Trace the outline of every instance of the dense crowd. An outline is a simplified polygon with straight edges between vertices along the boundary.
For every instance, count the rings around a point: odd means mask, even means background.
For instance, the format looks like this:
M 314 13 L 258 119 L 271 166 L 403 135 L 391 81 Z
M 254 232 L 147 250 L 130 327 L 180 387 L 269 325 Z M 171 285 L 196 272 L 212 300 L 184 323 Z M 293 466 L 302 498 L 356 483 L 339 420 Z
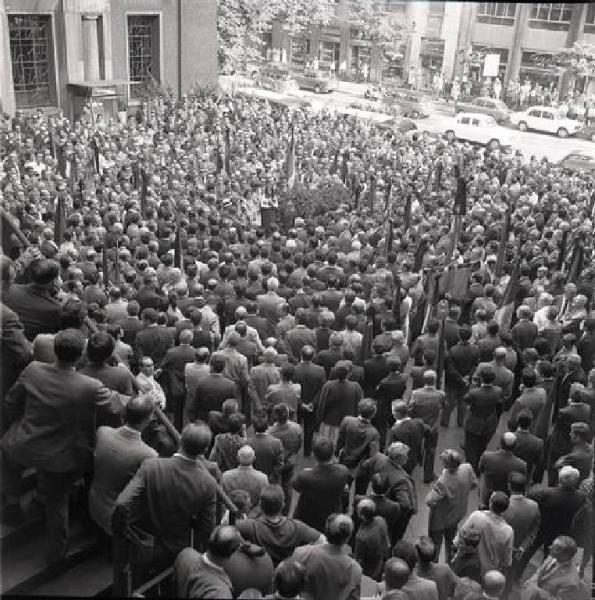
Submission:
M 155 96 L 123 125 L 89 113 L 79 122 L 18 114 L 1 136 L 0 190 L 2 205 L 2 428 L 3 522 L 17 524 L 25 518 L 20 502 L 23 470 L 34 467 L 46 520 L 49 562 L 61 561 L 68 549 L 69 495 L 82 488 L 91 526 L 112 551 L 115 593 L 126 594 L 129 573 L 134 589 L 173 563 L 176 595 L 205 598 L 249 597 L 418 600 L 500 598 L 577 600 L 588 595 L 584 574 L 592 553 L 593 430 L 595 395 L 595 318 L 591 316 L 595 271 L 591 263 L 595 192 L 589 174 L 567 171 L 543 158 L 446 142 L 423 134 L 391 132 L 327 110 L 290 109 L 251 98 L 204 92 L 177 100 Z M 290 203 L 297 190 L 306 190 L 329 210 L 300 211 Z M 410 521 L 425 503 L 430 508 L 426 534 L 411 542 Z M 451 429 L 462 437 L 462 448 L 443 448 Z M 329 203 L 328 194 L 339 185 L 349 200 Z M 455 196 L 465 207 L 454 220 Z M 418 470 L 428 494 L 419 494 Z

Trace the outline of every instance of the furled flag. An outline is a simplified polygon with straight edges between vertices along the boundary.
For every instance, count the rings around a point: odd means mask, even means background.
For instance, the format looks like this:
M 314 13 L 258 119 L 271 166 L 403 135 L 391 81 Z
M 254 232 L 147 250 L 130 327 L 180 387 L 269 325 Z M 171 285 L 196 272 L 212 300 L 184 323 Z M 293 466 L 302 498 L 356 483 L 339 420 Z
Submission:
M 453 214 L 461 216 L 465 215 L 467 210 L 467 187 L 466 180 L 460 175 L 457 179 L 457 187 L 455 197 Z
M 220 175 L 223 172 L 224 168 L 224 161 L 218 142 L 216 149 L 216 175 Z
M 401 281 L 397 278 L 395 281 L 395 291 L 393 301 L 393 316 L 395 323 L 397 329 L 401 329 L 402 325 L 401 306 L 403 300 L 401 290 Z
M 572 283 L 576 285 L 579 283 L 584 264 L 584 246 L 579 238 L 575 242 L 571 261 L 566 279 L 566 284 Z
M 338 169 L 338 164 L 340 152 L 340 148 L 339 147 L 335 153 L 333 161 L 330 168 L 329 173 L 332 175 L 336 174 Z
M 411 194 L 408 194 L 406 199 L 404 211 L 403 222 L 403 234 L 405 234 L 409 228 L 411 218 L 412 200 Z
M 350 154 L 348 149 L 344 151 L 343 155 L 343 159 L 341 167 L 341 180 L 345 185 L 347 184 L 348 176 L 348 164 L 349 156 Z
M 231 157 L 230 129 L 231 128 L 227 127 L 225 133 L 224 159 L 224 170 L 229 177 L 231 173 L 231 163 L 230 165 Z
M 498 252 L 495 270 L 496 277 L 501 277 L 509 236 L 512 212 L 511 208 L 509 207 L 506 212 L 505 218 L 500 238 L 500 242 Z
M 102 254 L 102 264 L 103 280 L 104 288 L 106 291 L 109 287 L 109 269 L 107 249 L 104 242 Z
M 364 333 L 359 350 L 358 364 L 363 366 L 366 360 L 372 357 L 372 344 L 374 336 L 374 307 L 370 306 L 368 309 L 368 320 L 367 320 Z
M 181 233 L 181 227 L 178 225 L 176 229 L 174 245 L 174 260 L 173 264 L 175 268 L 183 269 L 183 253 Z
M 369 205 L 372 212 L 373 212 L 376 200 L 377 184 L 377 180 L 376 175 L 372 174 L 371 173 L 370 177 L 369 196 Z
M 383 210 L 388 211 L 390 207 L 390 203 L 393 184 L 392 177 L 389 177 L 387 183 L 385 191 L 385 206 Z
M 114 250 L 114 260 L 112 276 L 112 280 L 115 286 L 120 286 L 120 276 L 119 253 L 119 241 L 116 241 L 116 246 Z
M 145 170 L 141 167 L 140 171 L 141 187 L 139 195 L 141 216 L 142 215 L 145 219 L 147 211 L 147 192 L 149 176 Z
M 439 389 L 443 389 L 443 383 L 442 379 L 444 374 L 445 366 L 445 319 L 446 315 L 443 315 L 441 320 L 439 333 L 437 353 L 436 354 L 434 369 L 436 373 L 436 387 Z
M 55 243 L 59 246 L 64 240 L 64 233 L 66 229 L 66 220 L 64 198 L 61 194 L 57 200 L 55 219 L 54 234 L 54 239 Z
M 437 194 L 440 191 L 441 179 L 442 178 L 443 166 L 441 161 L 438 161 L 435 168 L 434 190 Z
M 514 264 L 510 279 L 494 316 L 494 319 L 498 324 L 502 333 L 506 333 L 509 329 L 511 324 L 515 308 L 516 299 L 519 290 L 520 270 L 520 261 L 518 258 Z
M 425 239 L 421 239 L 417 247 L 415 252 L 414 259 L 413 272 L 418 272 L 421 270 L 423 263 L 423 259 L 428 248 L 428 241 Z
M 98 143 L 96 138 L 94 137 L 92 140 L 91 145 L 93 153 L 95 172 L 98 173 L 100 172 L 99 161 L 99 148 Z
M 569 231 L 567 227 L 563 231 L 561 242 L 559 249 L 559 253 L 556 268 L 556 270 L 563 270 L 564 265 L 566 256 Z
M 440 296 L 440 279 L 442 275 L 439 269 L 436 271 L 431 271 L 428 275 L 428 300 L 425 313 L 424 320 L 422 327 L 422 333 L 426 332 L 428 323 L 435 313 L 439 304 Z
M 295 181 L 296 176 L 295 167 L 295 142 L 294 127 L 292 124 L 291 131 L 291 137 L 286 159 L 285 166 L 285 172 L 287 183 L 288 188 L 293 188 Z
M 389 218 L 388 220 L 387 227 L 386 239 L 385 248 L 385 256 L 388 256 L 388 253 L 391 251 L 393 242 L 393 229 L 394 225 L 393 220 Z

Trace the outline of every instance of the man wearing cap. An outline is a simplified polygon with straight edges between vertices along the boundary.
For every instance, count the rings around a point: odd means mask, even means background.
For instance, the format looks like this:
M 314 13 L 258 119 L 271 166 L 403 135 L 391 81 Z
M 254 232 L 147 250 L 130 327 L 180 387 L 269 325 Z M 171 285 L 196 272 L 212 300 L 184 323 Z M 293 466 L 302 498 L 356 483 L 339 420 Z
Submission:
M 579 474 L 578 470 L 570 466 L 565 466 L 560 469 L 557 487 L 549 487 L 539 486 L 533 489 L 527 494 L 528 498 L 534 500 L 538 505 L 540 513 L 540 528 L 533 542 L 522 556 L 519 573 L 523 571 L 537 550 L 542 547 L 546 554 L 554 540 L 558 535 L 570 535 L 574 516 L 583 506 L 587 500 L 578 490 Z

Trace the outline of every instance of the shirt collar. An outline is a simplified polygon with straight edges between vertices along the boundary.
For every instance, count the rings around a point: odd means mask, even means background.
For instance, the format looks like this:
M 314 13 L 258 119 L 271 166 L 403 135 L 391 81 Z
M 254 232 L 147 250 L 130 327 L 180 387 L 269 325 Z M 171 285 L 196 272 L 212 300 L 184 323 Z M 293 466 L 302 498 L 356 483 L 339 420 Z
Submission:
M 177 457 L 182 459 L 185 461 L 192 463 L 196 463 L 196 459 L 192 459 L 183 455 L 183 454 L 177 452 L 172 456 Z

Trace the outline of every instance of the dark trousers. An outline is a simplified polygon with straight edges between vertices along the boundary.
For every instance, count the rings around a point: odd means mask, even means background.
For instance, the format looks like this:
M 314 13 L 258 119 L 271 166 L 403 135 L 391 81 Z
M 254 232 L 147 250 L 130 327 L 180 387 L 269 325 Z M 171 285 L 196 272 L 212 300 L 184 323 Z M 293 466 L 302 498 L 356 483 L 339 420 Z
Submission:
M 303 430 L 303 434 L 304 446 L 303 451 L 305 456 L 307 457 L 311 455 L 313 440 L 313 436 L 315 431 L 316 413 L 309 413 L 304 411 L 300 411 L 300 419 Z
M 461 427 L 463 424 L 467 409 L 466 405 L 463 401 L 463 398 L 466 393 L 467 389 L 453 384 L 447 384 L 445 390 L 446 395 L 445 404 L 442 410 L 440 422 L 442 426 L 448 427 L 451 414 L 455 407 L 457 408 L 457 426 Z
M 409 522 L 411 518 L 412 514 L 408 514 L 403 516 L 399 522 L 395 525 L 394 532 L 395 540 L 399 540 L 403 538 L 408 526 Z
M 540 532 L 538 534 L 533 542 L 523 554 L 518 563 L 518 577 L 520 578 L 529 563 L 531 559 L 540 547 L 543 546 L 544 560 L 549 554 L 549 549 L 553 540 L 554 539 L 546 540 Z
M 67 552 L 69 532 L 69 495 L 75 482 L 82 477 L 82 472 L 54 472 L 37 470 L 38 491 L 44 501 L 47 537 L 47 562 L 53 562 L 62 559 Z M 18 502 L 21 494 L 21 482 L 22 472 L 27 465 L 21 464 L 18 460 L 3 453 L 2 458 L 2 477 L 4 492 L 9 502 L 13 503 Z
M 288 515 L 291 504 L 292 492 L 291 481 L 293 477 L 295 469 L 295 465 L 293 464 L 283 466 L 281 473 L 281 486 L 283 490 L 284 496 L 284 501 L 283 514 Z
M 424 474 L 423 478 L 426 483 L 434 479 L 434 468 L 435 456 L 438 438 L 438 431 L 430 431 L 426 436 L 424 443 L 424 451 L 423 468 Z
M 180 396 L 172 396 L 168 399 L 167 406 L 167 410 L 168 416 L 178 431 L 181 431 L 183 426 L 183 416 L 184 412 L 185 396 L 184 395 Z
M 480 458 L 490 441 L 494 433 L 493 431 L 480 434 L 475 434 L 465 430 L 465 455 L 468 461 L 472 466 L 476 474 L 479 475 L 478 466 Z
M 453 541 L 457 531 L 457 525 L 451 527 L 439 530 L 431 529 L 429 531 L 429 536 L 432 540 L 435 546 L 434 562 L 438 562 L 443 539 L 445 544 L 445 556 L 446 562 L 450 564 L 455 552 Z

